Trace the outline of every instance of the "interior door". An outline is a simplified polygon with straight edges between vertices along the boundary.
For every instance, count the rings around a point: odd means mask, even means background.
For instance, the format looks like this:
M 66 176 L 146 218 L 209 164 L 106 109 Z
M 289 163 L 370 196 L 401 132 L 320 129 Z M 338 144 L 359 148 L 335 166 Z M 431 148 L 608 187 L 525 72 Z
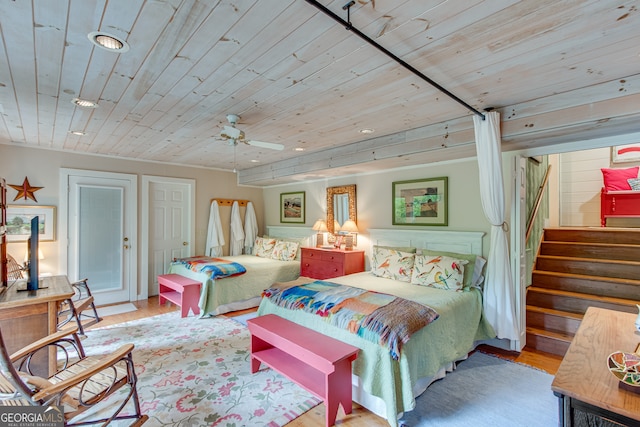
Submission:
M 166 273 L 170 262 L 175 258 L 189 257 L 192 252 L 191 240 L 192 219 L 192 183 L 184 182 L 150 181 L 149 186 L 149 264 L 148 268 L 149 296 L 158 294 L 157 276 Z
M 86 172 L 68 175 L 68 206 L 67 215 L 68 237 L 68 275 L 71 280 L 87 278 L 97 305 L 103 305 L 136 300 L 137 294 L 135 261 L 137 257 L 134 242 L 136 235 L 136 177 L 130 175 Z

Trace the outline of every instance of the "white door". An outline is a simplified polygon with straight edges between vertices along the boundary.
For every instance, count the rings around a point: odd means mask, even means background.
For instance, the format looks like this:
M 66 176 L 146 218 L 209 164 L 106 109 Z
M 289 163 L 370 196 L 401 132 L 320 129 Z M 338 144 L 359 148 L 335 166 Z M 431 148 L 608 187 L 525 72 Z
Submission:
M 71 281 L 87 278 L 97 305 L 102 305 L 137 300 L 137 290 L 135 261 L 138 255 L 135 248 L 137 207 L 136 200 L 137 177 L 130 175 L 83 171 L 77 171 L 67 174 L 68 201 L 67 216 L 68 248 L 68 275 Z
M 152 177 L 144 176 L 143 181 L 143 196 L 148 202 L 148 207 L 143 206 L 143 211 L 147 211 L 148 224 L 144 226 L 147 232 L 143 234 L 143 247 L 146 243 L 148 249 L 147 256 L 143 250 L 143 258 L 148 260 L 147 266 L 142 268 L 147 272 L 145 281 L 143 274 L 143 283 L 148 283 L 148 296 L 158 295 L 157 275 L 166 274 L 170 262 L 175 258 L 187 257 L 194 254 L 193 242 L 194 238 L 193 230 L 195 194 L 195 181 L 191 180 L 160 177 Z

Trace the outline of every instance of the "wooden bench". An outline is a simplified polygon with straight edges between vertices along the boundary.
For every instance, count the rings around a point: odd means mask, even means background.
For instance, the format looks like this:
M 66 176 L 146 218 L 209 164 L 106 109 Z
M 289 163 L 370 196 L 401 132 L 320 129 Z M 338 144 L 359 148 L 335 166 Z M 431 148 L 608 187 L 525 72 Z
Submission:
M 261 362 L 279 372 L 324 401 L 326 409 L 326 427 L 331 426 L 335 424 L 339 404 L 342 404 L 345 414 L 351 414 L 352 407 L 351 362 L 357 358 L 358 348 L 314 331 L 273 314 L 269 314 L 251 319 L 246 322 L 251 333 L 251 373 L 258 372 Z
M 189 313 L 189 309 L 193 310 L 194 315 L 200 315 L 199 304 L 201 283 L 195 280 L 176 274 L 158 275 L 159 291 L 159 304 L 161 305 L 167 301 L 169 301 L 181 307 L 181 317 L 186 317 Z

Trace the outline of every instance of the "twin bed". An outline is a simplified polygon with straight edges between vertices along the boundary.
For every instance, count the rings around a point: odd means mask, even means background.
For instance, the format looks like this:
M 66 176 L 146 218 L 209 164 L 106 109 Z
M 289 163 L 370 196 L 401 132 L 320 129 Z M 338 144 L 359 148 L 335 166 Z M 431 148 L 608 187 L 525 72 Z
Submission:
M 483 317 L 481 290 L 468 284 L 477 282 L 483 265 L 476 265 L 474 277 L 465 274 L 465 289 L 460 291 L 423 286 L 374 275 L 371 271 L 330 279 L 331 283 L 392 295 L 427 305 L 438 313 L 438 319 L 414 333 L 402 347 L 399 358 L 394 358 L 388 348 L 326 322 L 321 316 L 301 310 L 285 308 L 266 297 L 260 298 L 261 293 L 277 282 L 291 282 L 299 277 L 300 261 L 279 261 L 248 255 L 225 258 L 245 265 L 247 272 L 241 275 L 212 281 L 178 265 L 172 265 L 170 273 L 181 274 L 204 282 L 200 307 L 204 314 L 218 314 L 259 305 L 257 315 L 274 314 L 356 346 L 362 349 L 353 364 L 353 400 L 385 419 L 395 427 L 401 414 L 415 408 L 415 398 L 425 390 L 430 383 L 454 369 L 455 362 L 465 359 L 479 341 L 493 338 L 493 331 Z M 483 232 L 426 231 L 402 230 L 369 230 L 370 254 L 379 247 L 391 247 L 409 251 L 416 249 L 419 254 L 448 253 L 467 254 L 470 261 L 482 255 Z M 305 233 L 300 229 L 290 228 L 290 233 Z M 469 262 L 466 272 L 473 270 L 473 263 Z M 277 230 L 269 230 L 270 234 Z
M 299 255 L 295 260 L 285 261 L 252 255 L 223 256 L 221 259 L 237 263 L 247 268 L 245 273 L 228 277 L 217 279 L 210 274 L 194 271 L 183 263 L 173 262 L 166 273 L 178 274 L 198 281 L 203 284 L 199 305 L 202 317 L 222 314 L 233 311 L 246 309 L 258 306 L 261 300 L 261 293 L 275 282 L 295 280 L 300 276 L 300 264 Z M 268 227 L 268 234 L 276 239 L 295 241 L 302 247 L 310 245 L 310 230 L 288 227 Z

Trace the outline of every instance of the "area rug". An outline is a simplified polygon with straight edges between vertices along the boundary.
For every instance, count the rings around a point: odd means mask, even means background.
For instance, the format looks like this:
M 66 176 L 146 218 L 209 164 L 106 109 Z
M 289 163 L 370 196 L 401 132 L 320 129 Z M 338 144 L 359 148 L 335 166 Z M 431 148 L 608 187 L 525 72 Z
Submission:
M 303 389 L 271 369 L 263 368 L 255 374 L 250 373 L 250 335 L 246 327 L 230 319 L 221 316 L 201 319 L 193 317 L 181 318 L 178 311 L 170 313 L 88 331 L 83 343 L 88 354 L 98 354 L 114 350 L 124 343 L 135 343 L 135 348 L 133 356 L 138 376 L 138 388 L 143 412 L 150 417 L 145 426 L 258 426 L 278 427 L 287 423 L 321 402 Z
M 416 409 L 406 413 L 399 425 L 406 427 L 474 427 L 481 426 L 504 427 L 554 427 L 558 425 L 558 401 L 551 390 L 552 375 L 540 370 L 485 354 L 476 351 L 466 360 L 459 363 L 457 369 L 431 385 L 416 401 Z

